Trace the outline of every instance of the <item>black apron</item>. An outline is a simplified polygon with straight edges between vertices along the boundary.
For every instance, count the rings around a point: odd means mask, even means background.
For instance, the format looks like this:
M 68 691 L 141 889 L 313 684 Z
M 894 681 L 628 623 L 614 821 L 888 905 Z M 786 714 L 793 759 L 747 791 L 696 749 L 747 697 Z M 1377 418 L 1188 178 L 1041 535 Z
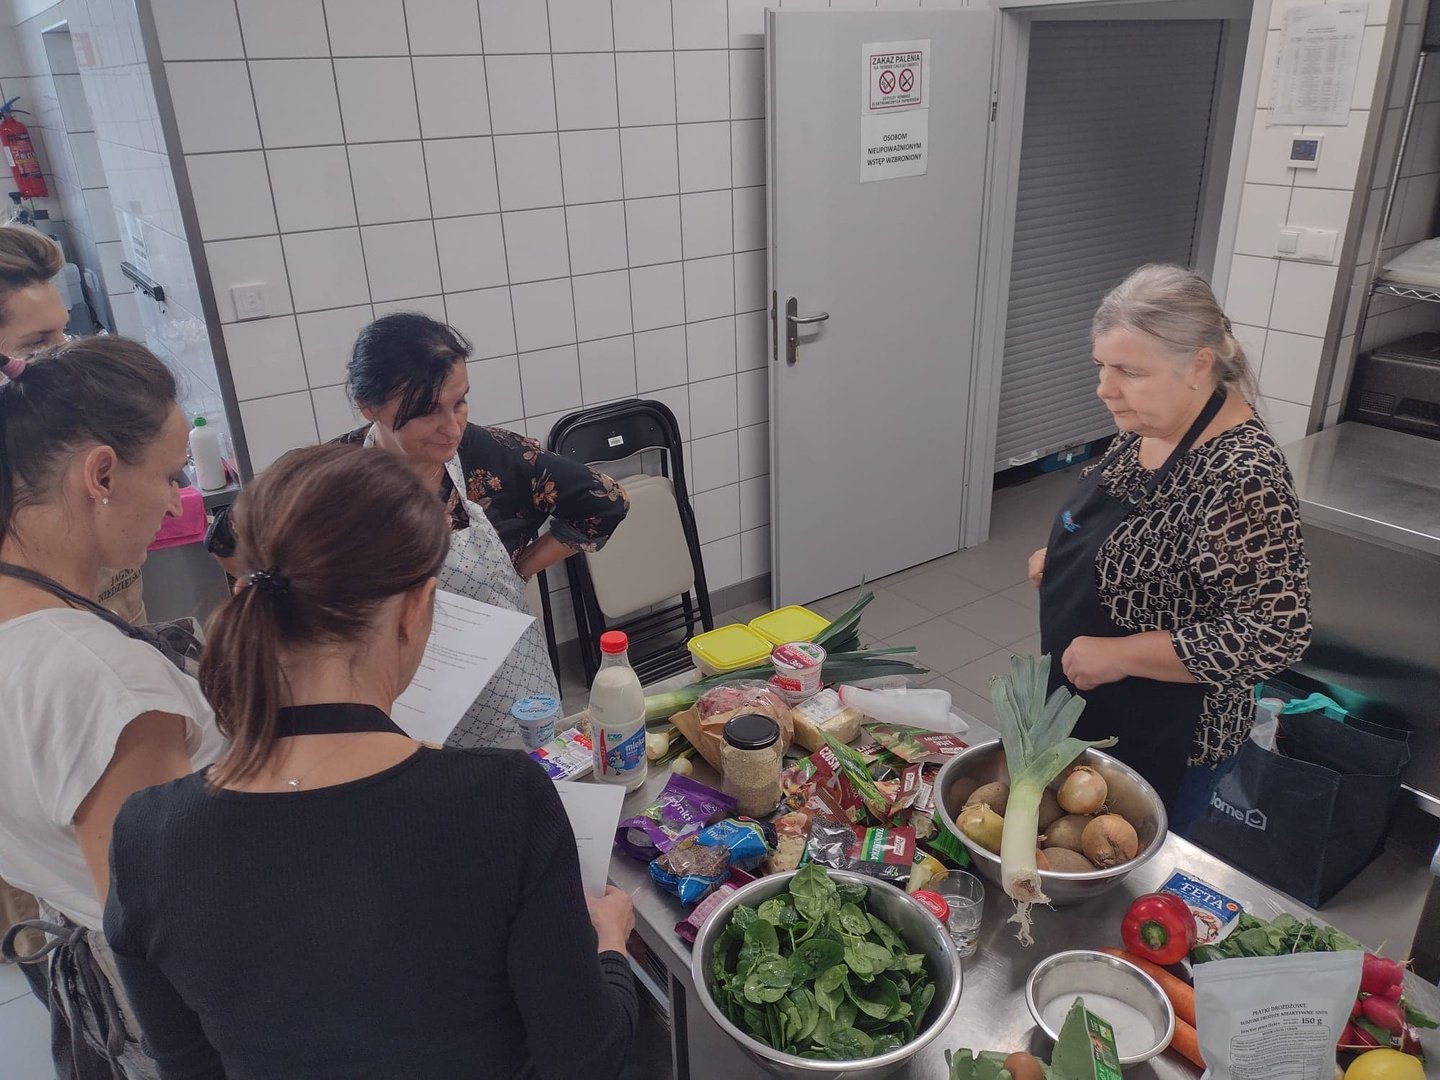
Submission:
M 1130 500 L 1115 499 L 1101 487 L 1101 478 L 1110 453 L 1079 484 L 1051 530 L 1040 589 L 1041 649 L 1052 658 L 1050 690 L 1064 684 L 1084 698 L 1086 705 L 1073 734 L 1089 741 L 1116 736 L 1119 742 L 1107 751 L 1136 770 L 1151 783 L 1169 810 L 1176 801 L 1200 716 L 1206 688 L 1198 684 L 1185 684 L 1130 677 L 1080 693 L 1064 676 L 1061 659 L 1075 637 L 1123 637 L 1135 632 L 1115 624 L 1098 592 L 1096 560 L 1101 547 L 1138 504 L 1154 492 L 1217 414 L 1227 398 L 1225 389 L 1220 386 L 1164 464 L 1151 474 L 1142 492 Z

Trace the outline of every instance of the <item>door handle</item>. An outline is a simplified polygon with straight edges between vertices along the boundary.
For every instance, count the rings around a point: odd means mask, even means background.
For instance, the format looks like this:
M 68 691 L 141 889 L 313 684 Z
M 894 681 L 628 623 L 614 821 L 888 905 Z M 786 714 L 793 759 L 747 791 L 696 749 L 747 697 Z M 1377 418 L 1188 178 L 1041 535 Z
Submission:
M 787 300 L 786 309 L 786 363 L 793 365 L 798 361 L 799 337 L 799 326 L 826 322 L 830 317 L 828 311 L 809 316 L 799 316 L 798 311 L 798 300 L 792 297 Z

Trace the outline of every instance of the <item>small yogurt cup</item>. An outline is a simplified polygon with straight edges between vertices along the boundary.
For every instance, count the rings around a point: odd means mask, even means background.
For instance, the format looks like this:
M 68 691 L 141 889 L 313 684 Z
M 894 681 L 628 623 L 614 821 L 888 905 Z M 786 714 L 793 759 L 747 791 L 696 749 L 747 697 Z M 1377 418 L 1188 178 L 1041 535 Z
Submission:
M 817 694 L 822 684 L 822 670 L 827 654 L 825 648 L 810 642 L 791 642 L 774 647 L 771 653 L 772 666 L 775 673 L 770 680 L 771 685 L 781 692 L 789 704 L 795 705 Z
M 528 696 L 517 701 L 512 705 L 511 714 L 516 719 L 525 747 L 529 750 L 539 749 L 554 738 L 557 718 L 560 711 L 560 702 L 552 696 L 541 694 Z

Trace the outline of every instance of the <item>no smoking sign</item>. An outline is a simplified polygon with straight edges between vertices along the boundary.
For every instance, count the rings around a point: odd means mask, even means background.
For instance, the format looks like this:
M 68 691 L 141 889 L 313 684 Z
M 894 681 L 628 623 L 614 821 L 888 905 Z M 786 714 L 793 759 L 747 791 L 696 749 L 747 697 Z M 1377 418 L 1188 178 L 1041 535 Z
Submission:
M 898 51 L 869 53 L 867 57 L 868 79 L 868 111 L 874 112 L 922 107 L 927 104 L 924 99 L 924 67 L 926 60 L 926 49 L 911 49 Z

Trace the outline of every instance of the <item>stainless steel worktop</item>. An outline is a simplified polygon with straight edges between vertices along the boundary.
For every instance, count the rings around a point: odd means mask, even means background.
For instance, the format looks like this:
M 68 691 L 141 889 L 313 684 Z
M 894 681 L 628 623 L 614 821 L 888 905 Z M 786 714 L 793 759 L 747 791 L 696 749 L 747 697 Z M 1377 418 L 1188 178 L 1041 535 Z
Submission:
M 1343 423 L 1321 431 L 1285 448 L 1300 499 L 1303 522 L 1440 558 L 1440 441 L 1357 423 Z
M 1114 890 L 1081 906 L 1035 911 L 1035 945 L 1022 949 L 1006 921 L 1014 907 L 998 887 L 988 886 L 978 954 L 963 961 L 963 989 L 959 1009 L 945 1031 L 897 1076 L 914 1080 L 944 1080 L 946 1049 L 1029 1049 L 1048 1058 L 1052 1047 L 1031 1021 L 1024 999 L 1025 980 L 1036 962 L 1063 949 L 1120 946 L 1119 923 L 1133 896 L 1155 889 L 1178 866 L 1238 899 L 1257 915 L 1268 918 L 1284 911 L 1319 920 L 1315 912 L 1255 881 L 1179 837 L 1170 834 L 1158 855 Z M 687 913 L 680 903 L 654 886 L 645 866 L 617 852 L 611 863 L 611 881 L 634 896 L 637 927 L 666 977 L 654 980 L 670 1011 L 676 1080 L 716 1080 L 767 1075 L 719 1029 L 695 1000 L 689 973 L 690 949 L 672 929 Z M 1125 1076 L 1139 1080 L 1198 1077 L 1201 1071 L 1168 1051 L 1151 1062 L 1128 1069 Z M 1440 1015 L 1440 989 L 1409 974 L 1406 989 L 1417 1005 L 1431 1015 Z M 627 814 L 637 812 L 661 790 L 669 774 L 661 769 L 625 801 Z M 965 739 L 976 743 L 996 736 L 989 726 L 973 721 Z M 1440 1032 L 1424 1032 L 1422 1039 L 1431 1060 L 1440 1060 Z M 701 765 L 696 778 L 713 784 L 715 777 Z

